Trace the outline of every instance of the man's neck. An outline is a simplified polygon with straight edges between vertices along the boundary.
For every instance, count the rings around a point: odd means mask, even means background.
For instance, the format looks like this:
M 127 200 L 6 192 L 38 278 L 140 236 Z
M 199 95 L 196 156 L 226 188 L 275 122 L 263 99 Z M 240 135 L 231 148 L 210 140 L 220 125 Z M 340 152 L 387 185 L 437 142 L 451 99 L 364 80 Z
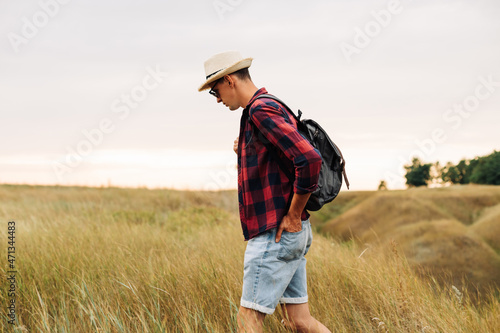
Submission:
M 246 83 L 242 90 L 241 94 L 240 103 L 240 107 L 245 108 L 248 104 L 257 91 L 259 90 L 251 80 L 250 82 Z

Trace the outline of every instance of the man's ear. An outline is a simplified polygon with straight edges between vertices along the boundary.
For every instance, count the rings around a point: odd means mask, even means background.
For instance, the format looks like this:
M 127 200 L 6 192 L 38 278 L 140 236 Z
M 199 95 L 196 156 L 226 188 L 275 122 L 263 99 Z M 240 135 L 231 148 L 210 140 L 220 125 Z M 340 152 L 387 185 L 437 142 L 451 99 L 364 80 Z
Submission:
M 233 77 L 234 76 L 229 75 L 225 75 L 227 76 L 224 76 L 224 80 L 228 83 L 229 86 L 233 88 L 235 85 L 235 81 Z

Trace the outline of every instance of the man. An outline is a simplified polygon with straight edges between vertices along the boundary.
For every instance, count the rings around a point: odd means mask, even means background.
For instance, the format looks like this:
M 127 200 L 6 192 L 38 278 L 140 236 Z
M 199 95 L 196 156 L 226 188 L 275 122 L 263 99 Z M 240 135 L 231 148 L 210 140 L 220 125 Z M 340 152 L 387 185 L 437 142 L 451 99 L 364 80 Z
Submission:
M 283 105 L 269 98 L 255 99 L 259 95 L 267 93 L 265 88 L 258 89 L 252 81 L 248 71 L 253 58 L 242 58 L 239 52 L 231 51 L 215 55 L 205 62 L 206 81 L 200 86 L 199 91 L 207 90 L 232 111 L 243 108 L 239 136 L 234 145 L 238 158 L 238 191 L 240 218 L 244 236 L 248 243 L 245 251 L 243 288 L 238 317 L 239 332 L 262 332 L 262 326 L 265 315 L 273 313 L 280 302 L 285 315 L 284 324 L 301 332 L 331 332 L 310 315 L 308 303 L 305 256 L 312 242 L 312 236 L 308 213 L 304 208 L 311 193 L 316 189 L 322 160 L 320 154 L 297 130 L 296 122 Z M 291 182 L 275 160 L 280 158 L 296 179 Z M 274 148 L 274 154 L 269 150 Z

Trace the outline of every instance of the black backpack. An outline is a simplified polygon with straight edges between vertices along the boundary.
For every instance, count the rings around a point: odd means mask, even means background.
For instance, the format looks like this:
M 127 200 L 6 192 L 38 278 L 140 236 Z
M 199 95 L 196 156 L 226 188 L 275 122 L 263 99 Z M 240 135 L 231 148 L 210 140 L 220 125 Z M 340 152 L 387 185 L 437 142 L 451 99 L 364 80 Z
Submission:
M 272 95 L 266 94 L 258 95 L 256 99 L 263 98 L 267 98 L 275 100 L 282 104 L 296 120 L 299 133 L 303 135 L 311 144 L 315 148 L 320 152 L 322 159 L 322 163 L 318 183 L 318 187 L 311 195 L 307 203 L 305 208 L 310 211 L 318 211 L 322 206 L 336 198 L 342 186 L 342 175 L 349 190 L 349 184 L 345 170 L 345 161 L 340 150 L 318 123 L 311 119 L 300 120 L 302 112 L 298 109 L 298 117 L 283 101 Z M 295 175 L 290 173 L 276 153 L 276 148 L 259 132 L 259 138 L 267 148 L 271 155 L 278 163 L 291 182 L 295 180 Z

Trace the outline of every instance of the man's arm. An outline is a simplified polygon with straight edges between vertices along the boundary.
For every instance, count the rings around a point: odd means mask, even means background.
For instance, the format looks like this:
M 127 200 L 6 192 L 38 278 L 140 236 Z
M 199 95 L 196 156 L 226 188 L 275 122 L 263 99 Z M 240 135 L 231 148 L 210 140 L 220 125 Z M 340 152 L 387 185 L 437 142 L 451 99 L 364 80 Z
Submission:
M 311 193 L 304 194 L 300 194 L 294 193 L 292 199 L 291 205 L 289 210 L 287 214 L 283 218 L 276 233 L 276 237 L 275 241 L 279 243 L 283 231 L 292 232 L 298 232 L 302 230 L 302 226 L 301 215 L 306 205 Z

